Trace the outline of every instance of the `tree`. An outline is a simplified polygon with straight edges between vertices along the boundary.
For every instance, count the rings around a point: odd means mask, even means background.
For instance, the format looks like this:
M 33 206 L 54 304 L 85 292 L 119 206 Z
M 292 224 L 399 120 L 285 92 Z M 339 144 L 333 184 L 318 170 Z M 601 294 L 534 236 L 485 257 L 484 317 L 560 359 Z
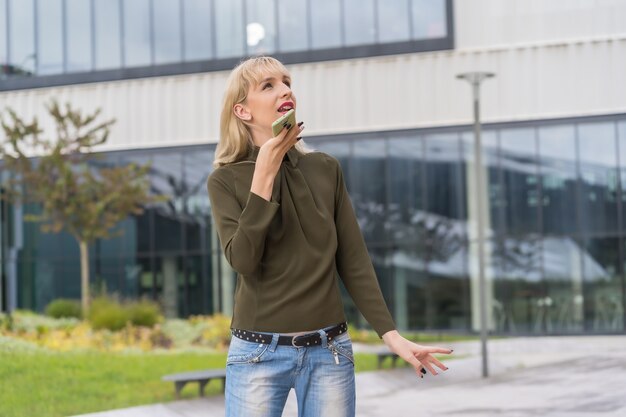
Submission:
M 83 314 L 87 314 L 90 302 L 88 247 L 96 239 L 105 239 L 123 234 L 123 229 L 112 233 L 111 228 L 130 215 L 142 214 L 144 205 L 166 200 L 167 196 L 150 194 L 150 182 L 146 175 L 151 164 L 141 165 L 131 163 L 125 166 L 107 166 L 103 163 L 97 163 L 101 156 L 92 152 L 92 147 L 106 142 L 114 119 L 101 123 L 95 123 L 101 109 L 83 116 L 80 110 L 73 110 L 68 102 L 63 110 L 55 99 L 46 107 L 56 124 L 56 141 L 42 138 L 37 118 L 27 125 L 11 108 L 5 109 L 11 119 L 6 123 L 4 114 L 0 114 L 0 121 L 5 135 L 0 146 L 0 156 L 9 175 L 3 184 L 4 191 L 2 198 L 12 203 L 21 204 L 29 202 L 41 204 L 41 214 L 24 216 L 25 221 L 41 222 L 40 231 L 55 233 L 65 230 L 77 240 L 80 251 L 81 275 L 81 300 Z

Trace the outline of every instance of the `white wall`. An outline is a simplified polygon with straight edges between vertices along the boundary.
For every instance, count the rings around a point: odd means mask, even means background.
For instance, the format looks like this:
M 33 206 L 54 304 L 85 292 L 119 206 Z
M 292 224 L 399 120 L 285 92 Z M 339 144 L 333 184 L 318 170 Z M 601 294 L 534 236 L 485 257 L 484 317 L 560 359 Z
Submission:
M 457 45 L 459 49 L 504 45 L 522 44 L 592 38 L 623 37 L 626 33 L 626 1 L 622 0 L 454 0 L 454 13 Z
M 304 136 L 320 134 L 453 125 L 472 123 L 470 85 L 454 78 L 457 73 L 473 70 L 488 70 L 497 73 L 496 78 L 486 81 L 482 88 L 482 118 L 485 122 L 537 119 L 626 112 L 626 30 L 619 32 L 619 26 L 626 27 L 626 19 L 617 19 L 626 10 L 626 1 L 589 1 L 457 0 L 456 4 L 457 50 L 293 65 L 289 67 L 294 78 L 293 88 L 298 100 L 298 120 L 305 120 Z M 0 106 L 11 105 L 27 118 L 36 112 L 46 121 L 43 104 L 52 96 L 67 100 L 87 110 L 103 107 L 103 119 L 116 118 L 107 149 L 134 148 L 218 142 L 220 103 L 227 72 L 207 73 L 8 92 L 0 94 Z M 601 17 L 611 11 L 614 15 L 605 32 L 612 35 L 602 37 L 598 35 L 603 27 Z M 519 21 L 520 27 L 529 26 L 526 31 L 507 26 L 506 22 Z M 574 36 L 577 25 L 586 36 Z M 540 19 L 536 13 L 540 7 L 545 16 Z M 480 16 L 474 11 L 480 7 L 485 9 Z M 542 35 L 548 39 L 536 43 Z M 511 17 L 517 9 L 517 20 Z M 585 26 L 585 15 L 591 22 Z M 504 41 L 514 43 L 505 47 Z

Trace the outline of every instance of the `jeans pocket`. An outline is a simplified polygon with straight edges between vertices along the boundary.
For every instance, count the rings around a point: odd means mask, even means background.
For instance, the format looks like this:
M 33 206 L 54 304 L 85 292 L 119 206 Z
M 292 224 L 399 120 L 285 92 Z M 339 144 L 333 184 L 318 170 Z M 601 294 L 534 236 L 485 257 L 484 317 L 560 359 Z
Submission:
M 337 365 L 339 361 L 338 354 L 348 360 L 354 365 L 354 356 L 353 352 L 351 339 L 347 333 L 339 336 L 333 340 L 329 342 L 327 347 L 335 357 L 335 362 Z
M 233 363 L 254 363 L 262 361 L 262 357 L 269 347 L 269 344 L 265 344 L 245 341 L 236 337 L 233 337 L 228 351 L 226 362 L 227 365 Z

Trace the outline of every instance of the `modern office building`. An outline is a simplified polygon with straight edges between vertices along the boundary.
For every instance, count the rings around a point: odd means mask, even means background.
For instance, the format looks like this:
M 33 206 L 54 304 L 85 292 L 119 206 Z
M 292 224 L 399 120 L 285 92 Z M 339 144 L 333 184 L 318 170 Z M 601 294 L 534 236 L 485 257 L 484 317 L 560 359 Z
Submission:
M 486 221 L 485 270 L 489 327 L 498 334 L 625 333 L 626 199 L 626 2 L 618 0 L 489 1 L 477 0 L 0 0 L 0 107 L 10 106 L 26 119 L 37 116 L 51 135 L 55 132 L 44 106 L 52 98 L 68 101 L 88 112 L 102 108 L 101 120 L 116 119 L 108 142 L 97 149 L 112 163 L 152 162 L 152 189 L 172 196 L 169 202 L 148 207 L 144 214 L 123 221 L 124 236 L 92 244 L 90 267 L 93 281 L 128 297 L 148 296 L 161 301 L 168 315 L 231 313 L 236 276 L 222 255 L 212 220 L 206 185 L 219 132 L 219 112 L 227 73 L 245 56 L 271 54 L 289 65 L 298 102 L 298 119 L 306 122 L 304 140 L 309 146 L 339 158 L 384 296 L 400 330 L 475 332 L 479 325 L 477 222 L 480 215 Z M 23 222 L 23 215 L 38 208 L 1 205 L 2 310 L 18 307 L 41 311 L 52 298 L 80 297 L 79 245 L 67 234 L 42 234 L 36 224 Z M 470 85 L 455 75 L 476 70 L 496 73 L 481 86 L 484 210 L 480 214 L 474 173 L 472 96 Z M 349 321 L 366 326 L 346 291 L 342 290 Z

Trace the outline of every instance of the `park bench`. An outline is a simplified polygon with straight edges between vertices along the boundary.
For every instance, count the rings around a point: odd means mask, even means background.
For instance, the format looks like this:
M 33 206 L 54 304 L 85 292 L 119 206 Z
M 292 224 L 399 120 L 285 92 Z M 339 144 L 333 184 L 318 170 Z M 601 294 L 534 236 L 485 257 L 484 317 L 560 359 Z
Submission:
M 225 383 L 226 373 L 225 369 L 212 369 L 208 370 L 204 370 L 187 372 L 167 375 L 163 376 L 161 380 L 175 382 L 176 398 L 180 400 L 180 393 L 185 385 L 190 382 L 199 382 L 199 393 L 202 398 L 204 395 L 204 389 L 205 387 L 211 379 L 222 379 L 222 393 L 225 389 Z
M 377 363 L 378 369 L 381 369 L 383 363 L 386 358 L 391 358 L 392 363 L 392 367 L 395 368 L 396 362 L 399 356 L 396 354 L 392 352 L 386 351 L 382 351 L 377 353 L 377 358 L 378 362 Z

